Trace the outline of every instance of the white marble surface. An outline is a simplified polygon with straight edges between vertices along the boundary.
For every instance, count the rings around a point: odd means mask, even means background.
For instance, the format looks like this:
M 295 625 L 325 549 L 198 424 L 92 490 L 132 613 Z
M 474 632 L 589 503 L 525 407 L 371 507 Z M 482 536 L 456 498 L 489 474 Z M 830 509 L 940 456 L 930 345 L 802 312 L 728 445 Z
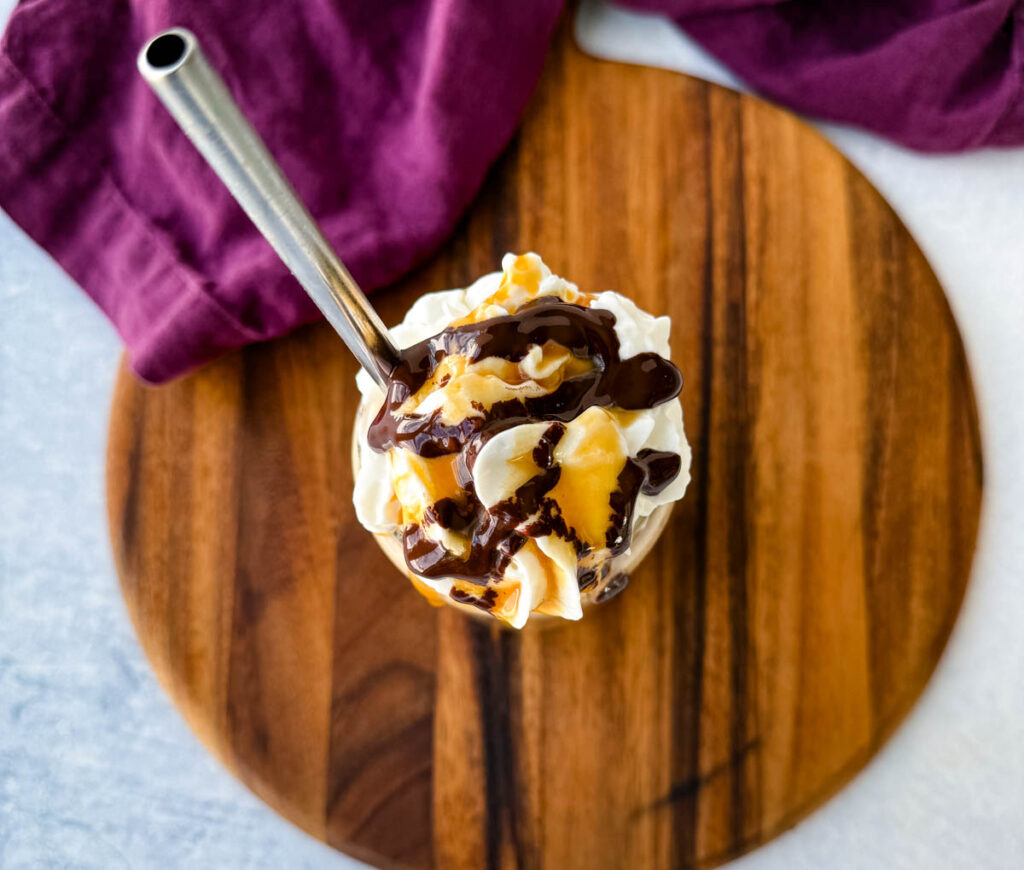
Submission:
M 92 305 L 56 266 L 0 213 L 0 668 L 0 866 L 3 870 L 157 868 L 362 867 L 309 839 L 264 807 L 205 753 L 159 689 L 133 637 L 116 585 L 106 534 L 103 498 L 103 450 L 111 384 L 118 351 L 117 337 Z M 987 489 L 981 542 L 966 606 L 939 672 L 908 722 L 853 785 L 796 829 L 734 865 L 745 870 L 848 868 L 1012 868 L 1024 865 L 1024 541 L 1024 390 L 1024 150 L 946 158 L 918 157 L 852 131 L 829 128 L 825 131 L 876 182 L 912 228 L 943 280 L 965 336 L 983 417 Z M 719 70 L 663 22 L 586 4 L 578 34 L 588 49 L 719 77 Z M 0 21 L 6 20 L 13 0 L 0 0 Z

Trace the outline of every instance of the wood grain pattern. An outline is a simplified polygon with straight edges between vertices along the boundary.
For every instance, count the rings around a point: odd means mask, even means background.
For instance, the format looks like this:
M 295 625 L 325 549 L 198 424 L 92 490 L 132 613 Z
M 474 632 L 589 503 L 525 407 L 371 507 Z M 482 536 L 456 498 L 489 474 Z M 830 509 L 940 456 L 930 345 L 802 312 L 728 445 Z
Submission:
M 622 290 L 650 310 L 672 314 L 674 355 L 686 378 L 682 401 L 695 455 L 692 486 L 661 541 L 623 594 L 576 624 L 513 635 L 426 606 L 356 523 L 351 505 L 350 426 L 357 402 L 353 361 L 327 327 L 317 326 L 231 356 L 170 387 L 146 389 L 122 369 L 117 385 L 109 442 L 108 485 L 112 538 L 128 608 L 158 676 L 204 742 L 260 796 L 307 831 L 377 866 L 412 868 L 674 868 L 713 864 L 762 843 L 818 805 L 866 762 L 910 707 L 928 678 L 951 630 L 968 577 L 981 498 L 981 455 L 972 389 L 958 334 L 937 281 L 911 238 L 877 193 L 820 137 L 793 117 L 748 97 L 671 73 L 599 62 L 580 55 L 564 27 L 520 133 L 444 251 L 415 275 L 374 297 L 386 321 L 396 321 L 419 292 L 458 286 L 495 267 L 504 251 L 534 249 L 583 288 Z

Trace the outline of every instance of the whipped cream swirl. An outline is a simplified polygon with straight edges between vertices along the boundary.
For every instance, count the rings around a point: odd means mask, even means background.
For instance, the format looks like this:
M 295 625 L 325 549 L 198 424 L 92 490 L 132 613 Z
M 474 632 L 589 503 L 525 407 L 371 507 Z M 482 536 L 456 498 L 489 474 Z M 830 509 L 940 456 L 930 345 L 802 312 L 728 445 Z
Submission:
M 534 611 L 578 620 L 585 597 L 595 597 L 609 580 L 609 568 L 656 509 L 682 497 L 689 479 L 690 450 L 684 434 L 678 372 L 669 360 L 669 319 L 653 317 L 616 292 L 586 293 L 551 272 L 535 254 L 504 257 L 503 272 L 484 276 L 468 288 L 422 296 L 391 332 L 405 359 L 386 396 L 363 371 L 357 378 L 363 397 L 356 433 L 359 459 L 354 498 L 359 521 L 372 532 L 401 543 L 410 578 L 431 600 L 478 608 L 519 629 Z

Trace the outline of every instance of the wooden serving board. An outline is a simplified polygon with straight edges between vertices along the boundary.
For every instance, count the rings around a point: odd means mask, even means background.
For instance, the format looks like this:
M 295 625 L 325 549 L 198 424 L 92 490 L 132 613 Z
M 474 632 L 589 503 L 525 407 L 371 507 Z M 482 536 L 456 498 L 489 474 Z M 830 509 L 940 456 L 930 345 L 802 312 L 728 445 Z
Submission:
M 866 763 L 920 694 L 950 634 L 967 581 L 979 515 L 982 469 L 975 404 L 960 339 L 940 287 L 915 243 L 878 194 L 828 143 L 794 117 L 749 97 L 675 74 L 590 60 L 574 48 L 563 27 L 520 133 L 444 251 L 401 285 L 374 296 L 386 322 L 395 322 L 420 292 L 459 286 L 496 267 L 503 252 L 533 249 L 585 289 L 615 288 L 673 320 L 673 354 L 686 379 L 682 399 L 694 454 L 693 481 L 661 541 L 622 595 L 573 624 L 514 634 L 428 607 L 356 522 L 351 504 L 350 433 L 357 401 L 354 361 L 325 325 L 237 353 L 172 386 L 146 389 L 122 368 L 113 405 L 108 470 L 110 523 L 125 597 L 140 638 L 159 677 L 201 739 L 260 797 L 311 834 L 382 868 L 675 868 L 714 864 L 763 843 L 820 804 Z

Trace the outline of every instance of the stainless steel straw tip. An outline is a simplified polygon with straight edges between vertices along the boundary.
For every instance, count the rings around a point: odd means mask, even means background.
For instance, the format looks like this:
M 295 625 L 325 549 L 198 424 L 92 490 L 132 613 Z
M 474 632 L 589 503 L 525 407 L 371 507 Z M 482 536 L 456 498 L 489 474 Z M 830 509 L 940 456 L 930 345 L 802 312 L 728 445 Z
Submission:
M 149 40 L 139 52 L 137 63 L 140 73 L 149 81 L 174 72 L 180 68 L 194 51 L 197 44 L 195 35 L 186 28 L 174 27 L 160 33 Z
M 141 48 L 137 62 L 140 73 L 155 93 L 355 355 L 360 363 L 382 388 L 387 389 L 389 376 L 399 362 L 399 355 L 383 323 L 312 218 L 264 144 L 236 104 L 222 79 L 206 60 L 196 35 L 184 28 L 174 27 L 155 36 Z

